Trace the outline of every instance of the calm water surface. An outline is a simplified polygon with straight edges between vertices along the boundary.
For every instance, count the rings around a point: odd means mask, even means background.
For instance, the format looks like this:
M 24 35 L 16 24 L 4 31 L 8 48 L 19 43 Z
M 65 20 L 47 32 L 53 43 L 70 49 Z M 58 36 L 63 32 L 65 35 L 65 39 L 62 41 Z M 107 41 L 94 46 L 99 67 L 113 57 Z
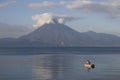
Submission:
M 120 80 L 120 58 L 119 49 L 115 50 L 117 49 L 111 51 L 113 54 L 108 54 L 109 51 L 104 50 L 97 50 L 95 49 L 91 50 L 87 50 L 84 55 L 83 53 L 85 51 L 81 51 L 77 49 L 71 50 L 70 53 L 72 53 L 74 54 L 71 54 L 69 54 L 69 50 L 63 50 L 64 49 L 53 51 L 55 50 L 32 50 L 35 54 L 36 55 L 28 55 L 28 52 L 32 49 L 22 50 L 24 49 L 16 50 L 18 49 L 13 50 L 9 49 L 10 50 L 2 49 L 0 52 L 1 54 L 6 53 L 19 53 L 21 50 L 21 54 L 26 54 L 27 52 L 27 55 L 5 55 L 0 55 L 0 80 Z M 86 72 L 88 71 L 84 68 L 84 64 L 87 59 L 91 60 L 95 65 L 96 66 L 95 69 L 90 70 L 90 72 Z M 45 51 L 53 53 L 54 54 L 40 54 L 41 51 L 41 53 L 45 52 Z M 103 53 L 105 54 L 97 54 L 97 51 Z M 57 52 L 62 52 L 62 54 L 58 54 L 59 53 Z M 117 51 L 117 54 L 115 54 L 114 55 L 114 51 L 116 53 Z M 40 53 L 38 54 L 36 54 L 36 52 Z M 94 54 L 90 54 L 93 52 L 94 52 Z M 76 53 L 77 51 L 77 54 L 75 54 L 74 53 Z M 63 53 L 65 51 L 64 55 Z M 72 50 L 73 52 L 71 52 Z M 56 54 L 54 53 L 58 53 Z

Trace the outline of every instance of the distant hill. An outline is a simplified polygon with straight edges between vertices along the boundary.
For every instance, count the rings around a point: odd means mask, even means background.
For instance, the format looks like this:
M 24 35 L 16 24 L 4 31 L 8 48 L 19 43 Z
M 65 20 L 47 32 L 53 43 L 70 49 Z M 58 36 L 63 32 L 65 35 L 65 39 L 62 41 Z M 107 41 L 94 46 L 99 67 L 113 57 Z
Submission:
M 113 35 L 101 33 L 92 32 L 92 31 L 81 33 L 78 32 L 63 24 L 60 24 L 56 22 L 57 23 L 48 23 L 47 25 L 47 23 L 39 27 L 39 28 L 28 34 L 20 37 L 16 39 L 12 38 L 8 38 L 0 39 L 0 46 L 33 46 L 50 47 L 62 47 L 60 46 L 66 47 L 83 46 L 93 46 L 91 47 L 96 46 L 120 46 L 120 37 Z

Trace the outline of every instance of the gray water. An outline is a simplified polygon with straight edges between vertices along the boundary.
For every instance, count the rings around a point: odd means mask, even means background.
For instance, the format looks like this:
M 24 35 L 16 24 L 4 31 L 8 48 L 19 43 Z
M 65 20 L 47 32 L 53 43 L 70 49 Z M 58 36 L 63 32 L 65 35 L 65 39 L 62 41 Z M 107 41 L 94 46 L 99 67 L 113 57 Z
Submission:
M 25 55 L 0 55 L 0 80 L 120 80 L 120 54 L 114 54 L 114 50 L 113 50 L 112 54 L 105 54 L 105 51 L 101 51 L 101 53 L 104 52 L 104 54 L 88 54 L 88 53 L 84 55 L 85 54 L 55 54 L 55 51 L 54 54 L 45 54 Z M 84 67 L 84 64 L 86 60 L 91 60 L 95 65 L 95 69 L 91 69 L 89 73 Z M 5 52 L 8 53 L 10 52 L 4 50 L 0 52 L 1 54 Z M 17 51 L 13 51 L 17 53 Z M 12 50 L 11 53 L 13 52 Z M 24 52 L 23 50 L 22 52 Z M 89 53 L 91 53 L 90 51 Z

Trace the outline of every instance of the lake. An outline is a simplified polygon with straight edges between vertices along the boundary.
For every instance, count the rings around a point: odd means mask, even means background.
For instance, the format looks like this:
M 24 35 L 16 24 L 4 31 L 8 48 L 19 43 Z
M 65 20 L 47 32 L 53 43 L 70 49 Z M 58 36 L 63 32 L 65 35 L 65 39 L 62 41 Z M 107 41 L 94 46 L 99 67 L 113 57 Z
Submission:
M 29 47 L 19 48 L 13 48 L 7 47 L 9 48 L 0 48 L 0 80 L 119 80 L 120 78 L 120 48 L 109 48 L 105 47 L 101 48 L 96 47 L 92 48 L 86 47 L 88 48 L 75 47 L 77 48 L 39 48 L 35 47 L 33 48 Z M 86 61 L 87 60 L 91 60 L 95 65 L 95 69 L 91 69 L 89 73 L 84 67 L 84 64 Z

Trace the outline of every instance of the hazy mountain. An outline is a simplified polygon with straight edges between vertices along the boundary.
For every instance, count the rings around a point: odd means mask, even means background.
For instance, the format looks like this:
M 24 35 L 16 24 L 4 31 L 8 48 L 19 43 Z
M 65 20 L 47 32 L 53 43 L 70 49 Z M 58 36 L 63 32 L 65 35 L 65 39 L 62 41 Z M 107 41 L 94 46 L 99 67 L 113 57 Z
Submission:
M 17 38 L 15 37 L 21 36 L 25 34 L 28 34 L 30 31 L 29 27 L 20 25 L 12 25 L 8 24 L 0 23 L 0 38 L 12 37 Z
M 88 46 L 120 46 L 120 37 L 119 37 L 115 35 L 108 34 L 102 33 L 98 33 L 91 31 L 89 31 L 82 34 L 87 34 L 85 35 L 89 36 L 88 40 L 85 42 L 88 43 Z
M 48 46 L 46 47 L 55 46 L 67 46 L 65 47 L 70 46 L 120 46 L 120 37 L 113 35 L 101 33 L 92 32 L 92 31 L 81 33 L 78 32 L 74 30 L 63 24 L 60 24 L 56 22 L 57 23 L 51 23 L 45 24 L 39 27 L 39 28 L 28 34 L 20 37 L 16 39 L 10 38 L 8 38 L 0 39 L 0 45 L 3 46 Z
M 76 46 L 80 44 L 80 33 L 75 31 L 75 30 L 72 29 L 63 24 L 55 23 L 48 23 L 50 24 L 45 24 L 37 29 L 31 33 L 27 35 L 23 36 L 18 39 L 21 41 L 26 41 L 33 44 L 33 45 L 35 44 L 39 44 L 39 46 L 71 46 L 76 45 Z

